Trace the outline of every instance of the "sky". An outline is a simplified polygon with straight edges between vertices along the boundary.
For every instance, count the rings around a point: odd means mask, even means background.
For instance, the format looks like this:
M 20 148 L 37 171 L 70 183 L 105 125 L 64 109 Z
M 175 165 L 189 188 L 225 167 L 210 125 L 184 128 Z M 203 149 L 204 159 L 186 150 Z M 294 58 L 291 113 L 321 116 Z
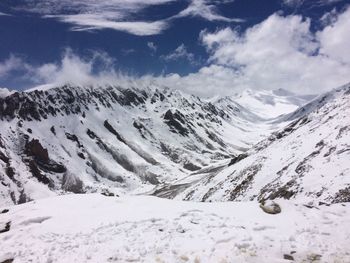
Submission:
M 134 80 L 154 82 L 200 96 L 207 97 L 232 94 L 245 89 L 257 90 L 262 89 L 272 90 L 281 88 L 301 94 L 320 93 L 350 82 L 350 0 L 166 0 L 0 0 L 0 86 L 13 90 L 23 90 L 50 83 L 57 85 L 68 83 L 79 85 L 88 85 L 92 83 L 115 83 L 122 79 L 129 78 Z

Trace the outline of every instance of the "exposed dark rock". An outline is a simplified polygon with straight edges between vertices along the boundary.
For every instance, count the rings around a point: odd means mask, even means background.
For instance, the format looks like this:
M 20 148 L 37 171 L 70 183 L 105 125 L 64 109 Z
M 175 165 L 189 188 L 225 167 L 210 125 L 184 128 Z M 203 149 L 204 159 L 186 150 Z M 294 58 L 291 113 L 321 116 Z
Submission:
M 136 128 L 139 132 L 142 137 L 142 138 L 146 139 L 146 135 L 147 135 L 152 138 L 155 139 L 154 135 L 140 122 L 138 121 L 134 121 L 133 124 L 134 128 Z
M 196 171 L 201 169 L 202 168 L 192 163 L 188 162 L 187 162 L 182 166 L 187 170 L 192 171 Z
M 125 144 L 126 144 L 125 140 L 122 137 L 109 123 L 106 119 L 104 122 L 104 126 L 108 131 L 116 136 L 118 140 Z
M 158 179 L 156 174 L 151 173 L 147 173 L 144 177 L 144 179 L 147 183 L 148 182 L 153 185 L 158 185 L 160 183 Z
M 77 154 L 81 159 L 85 159 L 85 155 L 81 152 L 78 152 Z
M 350 126 L 345 126 L 341 128 L 340 128 L 336 137 L 336 139 L 341 139 L 339 138 L 343 137 L 344 134 L 349 132 L 350 130 Z
M 246 158 L 247 156 L 248 158 L 248 154 L 244 153 L 242 154 L 240 154 L 233 158 L 231 160 L 228 166 L 230 166 L 236 163 L 237 163 L 242 160 Z
M 25 145 L 25 152 L 28 156 L 32 156 L 38 161 L 40 161 L 44 163 L 48 163 L 49 161 L 49 157 L 47 149 L 44 148 L 37 139 L 33 139 Z
M 13 263 L 14 259 L 15 258 L 9 258 L 11 259 L 7 259 L 1 262 L 2 263 Z
M 336 149 L 335 145 L 334 147 L 333 145 L 332 147 L 330 147 L 326 153 L 325 152 L 324 157 L 327 157 L 331 155 Z
M 0 233 L 4 233 L 10 231 L 11 223 L 12 222 L 7 222 L 4 228 L 2 229 L 0 229 Z
M 63 173 L 67 171 L 66 167 L 64 165 L 54 162 L 56 161 L 50 160 L 50 162 L 48 163 L 37 162 L 41 169 L 42 169 L 49 172 L 59 173 Z
M 5 168 L 5 172 L 8 177 L 12 180 L 14 179 L 14 175 L 15 175 L 14 169 L 10 166 L 9 165 Z
M 119 197 L 119 196 L 111 192 L 109 192 L 106 188 L 102 193 L 101 191 L 101 195 L 103 195 L 109 197 L 116 197 L 114 196 L 118 197 Z
M 181 192 L 187 188 L 190 184 L 179 184 L 177 185 L 163 185 L 162 187 L 155 189 L 152 195 L 163 198 L 173 199 L 176 196 Z
M 130 106 L 135 105 L 135 106 L 146 103 L 145 102 L 145 100 L 147 96 L 144 92 L 143 96 L 140 96 L 130 89 L 124 89 L 120 88 L 119 90 L 122 94 L 122 96 L 118 97 L 118 102 L 122 105 L 126 105 Z
M 350 186 L 347 187 L 338 191 L 334 197 L 333 201 L 331 202 L 334 203 L 339 203 L 346 202 L 350 202 Z
M 311 254 L 307 256 L 307 260 L 309 260 L 309 262 L 313 262 L 321 260 L 322 256 L 323 255 L 317 254 L 311 253 L 313 254 Z
M 216 134 L 207 130 L 206 129 L 206 134 L 207 134 L 209 139 L 217 143 L 221 146 L 225 148 L 226 146 L 226 145 L 223 141 L 223 140 L 219 138 Z
M 172 132 L 181 134 L 183 136 L 188 136 L 189 132 L 187 128 L 183 126 L 185 123 L 185 117 L 183 114 L 176 110 L 175 114 L 174 112 L 173 114 L 171 110 L 169 110 L 165 113 L 164 117 L 165 123 L 171 128 L 170 131 Z
M 4 163 L 8 164 L 9 163 L 9 159 L 6 155 L 5 157 L 5 154 L 0 151 L 0 161 L 1 159 Z
M 321 145 L 318 150 L 317 150 L 313 152 L 303 159 L 303 161 L 299 163 L 295 170 L 296 173 L 300 175 L 302 175 L 310 169 L 310 165 L 308 165 L 308 162 L 312 159 L 319 155 L 321 151 L 324 146 L 325 145 Z
M 24 190 L 21 190 L 20 193 L 19 200 L 18 198 L 17 204 L 22 204 L 27 202 L 30 201 L 30 200 L 25 193 Z
M 89 129 L 87 129 L 87 135 L 92 139 L 98 138 L 97 137 L 97 136 L 94 132 Z
M 283 198 L 288 200 L 296 194 L 296 192 L 291 190 L 288 190 L 288 186 L 284 186 L 277 189 L 266 198 L 272 200 L 273 200 L 277 198 Z
M 79 148 L 83 148 L 83 146 L 80 142 L 78 138 L 75 134 L 71 134 L 66 132 L 65 134 L 67 139 L 72 140 L 70 141 L 76 142 Z
M 9 209 L 5 209 L 0 212 L 2 214 L 4 214 L 9 212 Z
M 28 164 L 31 173 L 32 173 L 34 177 L 38 179 L 39 182 L 49 185 L 51 183 L 50 179 L 49 179 L 43 174 L 42 173 L 39 169 L 35 161 L 34 160 L 30 160 Z
M 294 261 L 294 260 L 293 256 L 292 256 L 288 254 L 284 254 L 283 258 L 286 260 L 289 260 Z
M 257 164 L 259 165 L 254 165 L 250 166 L 243 170 L 241 172 L 238 176 L 236 176 L 234 180 L 236 180 L 240 178 L 244 178 L 240 183 L 235 186 L 233 190 L 230 191 L 229 201 L 233 201 L 239 196 L 247 190 L 251 183 L 254 178 L 254 176 L 258 173 L 262 166 L 261 164 Z
M 32 129 L 28 128 L 27 131 L 28 133 L 32 134 Z

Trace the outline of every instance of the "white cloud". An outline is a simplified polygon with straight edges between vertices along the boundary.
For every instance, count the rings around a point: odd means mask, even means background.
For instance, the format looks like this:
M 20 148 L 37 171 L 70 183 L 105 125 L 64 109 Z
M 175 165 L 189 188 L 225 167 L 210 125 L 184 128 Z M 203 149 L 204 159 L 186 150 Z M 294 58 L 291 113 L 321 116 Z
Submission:
M 181 59 L 186 60 L 192 64 L 196 64 L 195 58 L 194 54 L 188 51 L 186 46 L 183 44 L 182 44 L 175 49 L 175 50 L 170 53 L 166 55 L 161 56 L 161 60 L 162 59 L 166 61 L 176 61 Z
M 9 16 L 11 15 L 1 12 L 0 11 L 0 16 Z
M 348 65 L 350 64 L 350 6 L 349 9 L 343 13 L 337 16 L 333 15 L 329 25 L 325 27 L 322 31 L 318 32 L 317 36 L 319 41 L 321 44 L 320 49 L 320 53 L 329 57 L 335 59 L 344 63 Z
M 234 83 L 235 78 L 239 77 L 236 72 L 227 67 L 216 65 L 210 65 L 210 66 L 201 68 L 198 72 L 189 74 L 189 75 L 183 77 L 177 74 L 170 74 L 165 76 L 155 77 L 154 79 L 159 83 L 166 86 L 177 89 L 182 90 L 190 94 L 193 94 L 204 97 L 210 97 L 220 95 L 227 95 L 232 93 L 237 90 Z
M 132 18 L 141 12 L 146 8 L 155 5 L 165 4 L 177 0 L 150 0 L 146 1 L 136 0 L 76 0 L 72 1 L 68 0 L 26 0 L 22 6 L 17 6 L 16 8 L 26 12 L 38 13 L 47 18 L 55 18 L 63 22 L 73 25 L 71 30 L 78 31 L 87 31 L 105 29 L 111 29 L 130 33 L 131 34 L 143 36 L 158 34 L 168 27 L 168 21 L 144 21 L 142 20 L 136 21 Z
M 156 45 L 152 42 L 147 42 L 147 45 L 148 47 L 153 53 L 157 51 L 157 45 Z
M 234 0 L 220 0 L 222 1 L 214 0 L 191 0 L 191 1 L 188 7 L 177 15 L 174 17 L 185 17 L 189 16 L 196 17 L 201 17 L 209 21 L 214 21 L 235 22 L 242 22 L 245 20 L 234 18 L 230 18 L 220 15 L 218 10 L 217 7 L 218 4 L 223 4 L 231 2 L 234 2 Z
M 312 33 L 310 29 L 310 21 L 299 16 L 289 16 L 285 17 L 274 14 L 261 23 L 248 29 L 242 34 L 229 28 L 224 29 L 211 33 L 204 31 L 200 34 L 200 38 L 210 55 L 209 66 L 204 67 L 197 72 L 183 77 L 176 75 L 170 75 L 159 79 L 166 85 L 172 85 L 203 96 L 228 95 L 239 90 L 248 89 L 277 89 L 281 88 L 299 93 L 320 93 L 344 84 L 350 81 L 350 59 L 349 55 L 350 39 L 350 28 L 349 24 L 350 8 L 340 15 L 337 20 L 317 33 Z
M 286 6 L 297 8 L 301 7 L 302 6 L 314 7 L 317 6 L 324 6 L 333 4 L 344 1 L 345 0 L 282 0 L 282 3 Z
M 336 87 L 350 81 L 350 59 L 348 51 L 350 44 L 350 7 L 345 11 L 337 15 L 318 32 L 314 33 L 310 30 L 310 20 L 297 16 L 290 16 L 284 17 L 276 14 L 272 15 L 263 22 L 252 27 L 241 33 L 230 28 L 225 28 L 214 32 L 202 31 L 199 37 L 209 54 L 208 66 L 201 68 L 198 72 L 182 76 L 175 74 L 157 77 L 151 76 L 144 76 L 139 80 L 155 80 L 162 84 L 201 96 L 230 95 L 238 90 L 247 89 L 277 89 L 281 88 L 299 93 L 320 93 Z M 4 76 L 13 70 L 28 70 L 27 77 L 31 76 L 32 81 L 39 84 L 50 83 L 63 84 L 68 82 L 79 85 L 87 85 L 120 82 L 124 77 L 113 70 L 114 61 L 105 54 L 101 53 L 96 53 L 88 59 L 76 56 L 71 51 L 67 51 L 59 63 L 46 64 L 39 67 L 31 67 L 21 59 L 11 55 L 7 60 L 0 63 L 0 76 Z M 165 61 L 173 61 L 181 59 L 193 61 L 195 56 L 187 50 L 186 46 L 182 44 L 169 54 L 162 56 Z M 96 71 L 96 65 L 105 65 L 100 67 Z
M 24 62 L 22 58 L 19 57 L 12 54 L 8 57 L 8 58 L 1 62 L 0 63 L 0 77 L 5 77 L 9 75 L 11 73 L 16 71 L 17 72 L 24 71 L 26 72 L 31 71 L 32 67 L 28 64 Z
M 117 74 L 113 68 L 114 60 L 104 53 L 100 52 L 93 52 L 91 56 L 87 58 L 82 58 L 74 54 L 71 50 L 67 49 L 63 55 L 62 60 L 58 63 L 50 63 L 39 66 L 32 73 L 31 79 L 34 83 L 43 84 L 48 84 L 63 85 L 68 83 L 76 85 L 88 85 L 109 83 L 112 79 L 116 79 Z
M 67 0 L 24 0 L 24 4 L 15 8 L 27 12 L 39 13 L 44 17 L 57 19 L 62 22 L 72 24 L 72 31 L 88 31 L 104 29 L 111 29 L 121 31 L 140 36 L 146 36 L 160 34 L 170 26 L 174 19 L 187 16 L 198 16 L 210 21 L 240 22 L 240 19 L 233 19 L 222 16 L 218 13 L 216 6 L 223 3 L 232 2 L 234 0 L 190 0 L 189 6 L 178 14 L 174 16 L 166 18 L 162 20 L 151 21 L 147 20 L 135 20 L 134 18 L 140 15 L 145 8 L 156 5 L 163 5 L 172 2 L 181 1 L 179 0 L 149 0 L 145 1 L 141 0 L 73 0 L 75 1 Z
M 168 23 L 165 21 L 153 21 L 155 22 L 139 21 L 126 22 L 120 21 L 113 21 L 106 18 L 100 15 L 92 14 L 79 14 L 75 15 L 67 15 L 45 16 L 59 19 L 60 21 L 68 23 L 73 24 L 72 31 L 87 31 L 105 29 L 111 29 L 129 33 L 135 35 L 142 36 L 155 35 L 160 33 L 168 27 Z
M 137 51 L 134 49 L 122 49 L 121 52 L 124 56 L 128 56 L 127 55 L 135 53 Z

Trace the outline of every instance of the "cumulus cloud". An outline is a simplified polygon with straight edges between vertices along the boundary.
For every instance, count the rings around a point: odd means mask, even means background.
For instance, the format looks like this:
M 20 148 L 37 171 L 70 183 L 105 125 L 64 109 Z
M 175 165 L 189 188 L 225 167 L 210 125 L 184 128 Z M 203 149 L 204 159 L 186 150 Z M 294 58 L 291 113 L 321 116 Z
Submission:
M 9 75 L 10 73 L 15 72 L 30 72 L 32 69 L 32 67 L 28 64 L 24 62 L 22 58 L 11 54 L 8 58 L 3 61 L 0 61 L 0 77 L 4 78 L 5 77 Z
M 186 60 L 192 64 L 196 64 L 195 58 L 194 54 L 188 51 L 186 46 L 183 44 L 181 44 L 181 45 L 171 52 L 169 54 L 161 56 L 161 60 L 162 59 L 166 61 L 171 61 Z
M 320 53 L 326 56 L 337 60 L 343 62 L 345 66 L 350 64 L 350 54 L 349 50 L 350 44 L 350 6 L 349 9 L 343 13 L 335 16 L 334 12 L 335 11 L 331 12 L 332 19 L 329 20 L 330 24 L 326 26 L 323 30 L 317 33 L 317 37 L 320 43 Z
M 215 32 L 202 31 L 200 39 L 210 55 L 209 66 L 203 68 L 197 72 L 184 77 L 180 77 L 176 75 L 167 76 L 164 81 L 169 83 L 174 82 L 177 87 L 186 87 L 205 96 L 211 96 L 215 94 L 229 94 L 238 90 L 247 89 L 277 89 L 281 88 L 300 93 L 320 93 L 350 81 L 350 61 L 348 51 L 350 44 L 349 9 L 337 17 L 336 21 L 314 34 L 310 29 L 310 20 L 297 16 L 289 16 L 285 17 L 274 14 L 261 23 L 254 26 L 241 33 L 230 28 L 226 28 Z
M 9 76 L 20 75 L 19 78 L 33 85 L 62 85 L 66 84 L 81 85 L 99 85 L 110 84 L 125 78 L 122 74 L 116 71 L 114 66 L 115 62 L 113 58 L 109 57 L 106 53 L 102 52 L 92 51 L 88 57 L 81 57 L 75 54 L 68 48 L 63 54 L 61 60 L 56 62 L 39 65 L 31 65 L 23 58 L 13 55 L 3 61 L 0 61 L 0 78 L 4 79 Z
M 101 52 L 94 52 L 87 58 L 82 58 L 75 54 L 69 49 L 67 49 L 62 56 L 62 60 L 56 63 L 49 63 L 36 67 L 30 79 L 35 83 L 42 84 L 47 84 L 62 85 L 66 84 L 83 85 L 88 85 L 101 84 L 101 85 L 115 81 L 118 75 L 113 66 L 114 60 L 105 53 Z

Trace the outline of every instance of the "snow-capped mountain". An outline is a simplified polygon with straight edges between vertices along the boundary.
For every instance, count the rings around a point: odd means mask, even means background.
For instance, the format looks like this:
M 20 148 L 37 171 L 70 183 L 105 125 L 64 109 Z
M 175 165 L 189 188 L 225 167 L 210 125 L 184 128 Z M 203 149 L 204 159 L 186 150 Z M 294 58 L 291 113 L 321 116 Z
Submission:
M 277 94 L 270 92 L 263 99 L 257 95 L 250 98 L 245 94 L 245 107 L 230 97 L 220 98 L 210 102 L 181 92 L 153 86 L 136 88 L 132 86 L 84 87 L 68 86 L 10 94 L 0 99 L 0 237 L 4 244 L 0 248 L 0 262 L 209 262 L 348 262 L 349 219 L 350 173 L 350 84 L 325 94 L 298 108 L 302 100 L 284 92 Z M 183 200 L 168 200 L 149 195 Z M 265 108 L 268 114 L 258 112 Z M 297 110 L 288 112 L 289 107 Z
M 12 93 L 0 98 L 0 195 L 3 203 L 21 203 L 30 200 L 66 192 L 81 192 L 108 191 L 118 194 L 134 191 L 144 191 L 158 184 L 184 178 L 192 172 L 211 166 L 222 160 L 227 160 L 247 150 L 255 143 L 283 124 L 278 122 L 267 121 L 235 102 L 230 98 L 224 98 L 212 103 L 184 93 L 152 85 L 137 86 L 132 84 L 125 86 L 81 87 L 67 86 Z
M 3 98 L 12 94 L 13 92 L 9 90 L 6 88 L 1 88 L 0 86 L 0 98 Z
M 230 97 L 234 101 L 244 107 L 249 109 L 250 111 L 263 118 L 275 118 L 280 115 L 291 113 L 313 99 L 316 95 L 298 95 L 291 92 L 283 89 L 273 90 L 253 90 L 247 89 L 240 93 L 237 93 Z
M 300 199 L 304 201 L 343 202 L 350 202 L 350 85 L 346 85 L 320 96 L 292 113 L 280 117 L 279 119 L 294 120 L 289 125 L 282 129 L 273 133 L 267 138 L 258 143 L 247 152 L 235 157 L 229 162 L 211 168 L 194 173 L 186 178 L 157 189 L 154 194 L 160 196 L 189 200 L 208 201 L 222 201 L 227 200 L 236 201 L 261 200 L 281 198 L 286 199 Z

